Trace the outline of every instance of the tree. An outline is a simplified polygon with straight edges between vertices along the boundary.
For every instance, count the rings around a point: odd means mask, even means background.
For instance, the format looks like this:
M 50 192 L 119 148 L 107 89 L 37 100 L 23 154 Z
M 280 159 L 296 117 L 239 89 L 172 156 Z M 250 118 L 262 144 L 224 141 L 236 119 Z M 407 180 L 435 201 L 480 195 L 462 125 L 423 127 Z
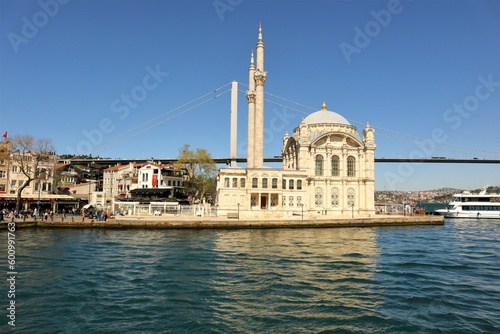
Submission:
M 10 141 L 10 154 L 9 158 L 11 166 L 16 166 L 19 173 L 24 175 L 25 179 L 21 186 L 17 189 L 16 210 L 20 211 L 22 203 L 22 191 L 30 185 L 34 181 L 39 182 L 48 178 L 52 175 L 55 162 L 55 149 L 50 139 L 36 139 L 29 135 L 19 135 L 14 137 Z
M 178 160 L 174 165 L 175 168 L 182 169 L 186 171 L 187 180 L 184 182 L 186 195 L 196 199 L 202 200 L 204 198 L 214 196 L 216 192 L 216 178 L 217 170 L 216 165 L 210 154 L 206 149 L 198 148 L 194 152 L 190 148 L 190 144 L 184 144 L 179 150 L 179 155 Z

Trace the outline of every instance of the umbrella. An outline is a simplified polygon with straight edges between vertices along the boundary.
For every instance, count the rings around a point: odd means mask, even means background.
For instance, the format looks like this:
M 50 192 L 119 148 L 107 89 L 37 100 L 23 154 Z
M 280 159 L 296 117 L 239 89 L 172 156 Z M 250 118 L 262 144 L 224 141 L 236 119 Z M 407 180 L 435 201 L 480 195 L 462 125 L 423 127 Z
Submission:
M 99 204 L 97 203 L 93 203 L 91 204 L 87 204 L 82 207 L 84 209 L 89 209 L 91 207 L 95 207 Z

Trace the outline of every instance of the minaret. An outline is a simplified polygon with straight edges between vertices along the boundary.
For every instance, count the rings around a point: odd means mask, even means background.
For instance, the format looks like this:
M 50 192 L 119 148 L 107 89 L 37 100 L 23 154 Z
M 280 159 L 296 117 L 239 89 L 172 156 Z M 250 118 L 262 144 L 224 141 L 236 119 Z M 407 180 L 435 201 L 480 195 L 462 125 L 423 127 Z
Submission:
M 254 55 L 252 50 L 250 63 L 249 70 L 249 90 L 245 93 L 248 101 L 248 127 L 247 150 L 247 168 L 251 168 L 255 167 L 255 161 L 254 163 L 255 155 L 255 145 L 254 147 L 255 139 L 255 82 L 253 78 L 255 70 L 254 61 Z
M 255 83 L 255 144 L 254 163 L 254 167 L 258 167 L 263 165 L 264 143 L 263 144 L 264 130 L 264 85 L 267 75 L 267 74 L 264 70 L 264 45 L 262 37 L 262 26 L 259 24 L 258 41 L 256 47 L 257 61 L 256 69 L 253 76 Z
M 231 91 L 231 101 L 230 124 L 230 167 L 237 167 L 237 133 L 238 101 L 238 83 L 235 81 L 233 81 Z

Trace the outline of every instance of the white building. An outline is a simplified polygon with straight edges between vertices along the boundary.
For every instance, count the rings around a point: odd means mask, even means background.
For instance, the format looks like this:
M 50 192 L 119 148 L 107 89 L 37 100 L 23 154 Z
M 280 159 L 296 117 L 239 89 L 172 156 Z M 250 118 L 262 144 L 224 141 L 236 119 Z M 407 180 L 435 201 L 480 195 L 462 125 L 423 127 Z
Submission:
M 327 110 L 324 101 L 321 110 L 308 115 L 294 130 L 292 135 L 285 134 L 282 147 L 283 168 L 274 168 L 263 166 L 264 140 L 264 86 L 267 74 L 264 70 L 264 48 L 261 26 L 259 28 L 255 65 L 252 53 L 249 71 L 249 88 L 247 92 L 248 108 L 248 134 L 247 167 L 243 168 L 235 166 L 220 169 L 218 177 L 218 196 L 219 214 L 223 215 L 237 210 L 242 216 L 263 218 L 305 213 L 311 215 L 346 216 L 369 216 L 375 214 L 374 197 L 374 151 L 376 147 L 374 140 L 374 130 L 367 124 L 361 137 L 353 126 L 340 114 Z
M 139 169 L 145 164 L 139 164 L 130 162 L 129 164 L 119 165 L 113 166 L 108 168 L 103 171 L 103 190 L 104 196 L 108 201 L 112 198 L 128 198 L 131 190 L 138 187 L 138 177 Z
M 175 187 L 182 187 L 183 180 L 182 171 L 173 168 L 168 165 L 146 164 L 138 170 L 138 188 L 155 188 L 172 189 Z

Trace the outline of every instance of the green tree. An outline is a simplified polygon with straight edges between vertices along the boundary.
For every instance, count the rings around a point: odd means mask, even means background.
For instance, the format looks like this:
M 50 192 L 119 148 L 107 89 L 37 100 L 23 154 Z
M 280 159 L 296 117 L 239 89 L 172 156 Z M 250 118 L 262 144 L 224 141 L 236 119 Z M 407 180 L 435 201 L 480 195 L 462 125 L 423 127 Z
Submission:
M 178 160 L 174 165 L 174 167 L 185 170 L 186 174 L 186 181 L 184 182 L 186 195 L 196 200 L 201 200 L 204 198 L 213 198 L 216 193 L 216 178 L 217 170 L 216 165 L 210 153 L 206 149 L 198 148 L 194 151 L 190 149 L 190 144 L 184 144 L 179 150 Z
M 57 160 L 55 153 L 55 148 L 50 139 L 36 139 L 29 135 L 19 135 L 14 137 L 10 141 L 10 156 L 8 157 L 11 166 L 16 166 L 19 173 L 25 177 L 21 186 L 17 189 L 16 210 L 20 211 L 22 203 L 22 191 L 30 185 L 33 181 L 39 183 L 45 180 L 49 180 L 53 176 L 55 164 Z

